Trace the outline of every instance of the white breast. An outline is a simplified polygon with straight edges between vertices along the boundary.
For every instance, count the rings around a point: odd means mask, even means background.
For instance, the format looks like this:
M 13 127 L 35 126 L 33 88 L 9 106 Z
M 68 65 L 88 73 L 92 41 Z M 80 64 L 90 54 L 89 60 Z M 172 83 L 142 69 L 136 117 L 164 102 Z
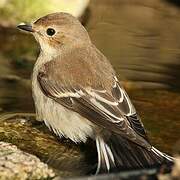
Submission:
M 52 99 L 45 96 L 41 90 L 37 81 L 37 74 L 34 70 L 32 82 L 33 97 L 35 105 L 37 117 L 38 120 L 44 120 L 45 124 L 51 129 L 59 136 L 64 136 L 69 138 L 73 141 L 76 142 L 80 142 L 80 141 L 84 142 L 87 140 L 87 136 L 93 138 L 93 124 L 88 120 L 77 113 L 70 110 L 64 107 L 56 102 Z

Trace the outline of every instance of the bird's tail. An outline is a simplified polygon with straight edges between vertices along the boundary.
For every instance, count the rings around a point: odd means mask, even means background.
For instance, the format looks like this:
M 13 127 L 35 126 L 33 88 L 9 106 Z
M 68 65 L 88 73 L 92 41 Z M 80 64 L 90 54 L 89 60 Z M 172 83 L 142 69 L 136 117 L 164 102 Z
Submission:
M 96 139 L 96 143 L 98 155 L 98 165 L 96 173 L 103 173 L 112 172 L 120 170 L 134 169 L 151 167 L 155 166 L 159 166 L 163 164 L 173 164 L 173 158 L 163 153 L 156 149 L 156 148 L 152 147 L 151 150 L 148 150 L 119 136 L 115 135 L 111 135 L 111 136 L 107 141 L 106 139 L 99 136 Z

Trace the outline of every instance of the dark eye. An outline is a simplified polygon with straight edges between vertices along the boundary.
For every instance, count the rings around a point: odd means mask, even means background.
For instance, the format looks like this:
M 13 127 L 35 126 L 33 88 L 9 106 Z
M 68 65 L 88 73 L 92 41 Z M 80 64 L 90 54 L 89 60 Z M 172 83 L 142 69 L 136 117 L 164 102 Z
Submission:
M 55 30 L 52 28 L 48 28 L 46 32 L 48 34 L 46 35 L 53 36 L 55 34 Z

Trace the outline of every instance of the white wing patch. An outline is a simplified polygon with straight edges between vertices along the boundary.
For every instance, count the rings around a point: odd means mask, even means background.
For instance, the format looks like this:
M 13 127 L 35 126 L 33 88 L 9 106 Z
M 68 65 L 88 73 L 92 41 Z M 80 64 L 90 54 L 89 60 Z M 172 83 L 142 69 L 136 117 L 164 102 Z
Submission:
M 115 81 L 113 86 L 114 90 L 115 88 L 117 92 L 118 90 L 118 97 L 119 95 L 118 103 L 124 105 L 125 107 L 125 103 L 127 108 L 128 106 L 129 112 L 124 115 L 129 116 L 130 116 L 136 113 L 136 111 L 133 105 L 130 100 L 130 99 L 127 94 L 125 90 L 124 91 L 123 87 L 121 87 L 118 80 L 116 76 L 114 76 L 114 79 Z
M 87 93 L 96 99 L 98 99 L 98 100 L 108 104 L 108 105 L 117 106 L 118 104 L 118 102 L 114 101 L 110 101 L 102 97 L 93 90 L 87 90 Z M 105 91 L 101 91 L 101 92 L 106 93 L 106 89 Z
M 67 90 L 63 92 L 57 91 L 59 90 L 54 89 L 54 97 L 59 98 L 72 97 L 79 98 L 85 94 L 81 91 L 83 90 L 76 90 L 76 92 L 68 91 Z
M 104 95 L 106 95 L 106 90 L 96 90 L 89 88 L 88 88 L 81 90 L 72 89 L 72 90 L 65 89 L 61 89 L 61 91 L 59 91 L 54 88 L 53 87 L 54 97 L 58 98 L 62 98 L 67 97 L 72 98 L 71 100 L 73 103 L 73 98 L 80 98 L 84 96 L 88 97 L 89 101 L 93 104 L 92 105 L 99 109 L 101 113 L 102 113 L 113 123 L 119 123 L 125 120 L 123 114 L 121 117 L 120 112 L 118 109 L 118 105 L 119 103 L 117 101 L 111 101 L 104 97 L 103 96 Z M 116 109 L 116 114 L 115 115 L 115 110 L 113 109 Z M 118 110 L 119 112 L 118 114 L 117 112 Z M 113 98 L 111 99 L 113 100 Z M 102 94 L 102 97 L 101 95 Z M 117 114 L 119 115 L 116 115 Z
M 103 105 L 98 102 L 97 101 L 95 98 L 91 98 L 90 100 L 92 104 L 94 104 L 97 108 L 101 110 L 102 113 L 103 111 L 106 116 L 109 115 L 110 116 L 109 118 L 111 122 L 115 123 L 119 123 L 124 120 L 124 118 L 116 116 L 105 108 Z M 110 117 L 112 117 L 116 120 L 114 120 L 111 118 Z

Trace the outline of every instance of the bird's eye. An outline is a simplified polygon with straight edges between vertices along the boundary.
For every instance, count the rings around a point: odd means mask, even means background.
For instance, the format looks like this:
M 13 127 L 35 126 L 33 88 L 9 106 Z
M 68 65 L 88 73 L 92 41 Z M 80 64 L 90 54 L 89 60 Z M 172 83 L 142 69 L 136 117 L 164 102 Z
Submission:
M 48 28 L 46 32 L 48 34 L 46 35 L 53 36 L 55 34 L 55 30 L 52 28 Z

